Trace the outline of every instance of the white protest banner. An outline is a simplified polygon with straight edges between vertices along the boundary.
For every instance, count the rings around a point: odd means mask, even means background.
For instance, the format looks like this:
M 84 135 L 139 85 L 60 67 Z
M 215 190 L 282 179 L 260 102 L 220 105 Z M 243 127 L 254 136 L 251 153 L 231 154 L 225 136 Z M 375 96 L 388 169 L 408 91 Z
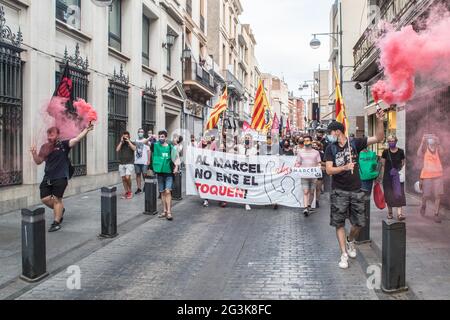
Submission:
M 196 148 L 188 148 L 186 154 L 186 190 L 188 195 L 197 195 L 204 199 L 254 205 L 261 205 L 278 204 L 290 207 L 303 207 L 303 200 L 301 182 L 301 178 L 322 178 L 321 168 L 295 168 L 296 157 L 274 156 L 248 156 L 225 153 Z

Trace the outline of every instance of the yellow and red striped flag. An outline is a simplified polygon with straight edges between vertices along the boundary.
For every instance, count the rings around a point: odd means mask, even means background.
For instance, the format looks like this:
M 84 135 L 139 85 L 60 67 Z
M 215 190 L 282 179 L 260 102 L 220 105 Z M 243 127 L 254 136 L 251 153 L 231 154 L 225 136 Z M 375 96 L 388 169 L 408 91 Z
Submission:
M 253 110 L 251 128 L 258 131 L 264 131 L 266 128 L 266 112 L 269 107 L 269 105 L 264 88 L 262 80 L 260 80 L 259 83 L 255 98 L 255 102 Z
M 206 130 L 211 130 L 215 128 L 216 128 L 218 122 L 221 114 L 227 109 L 228 103 L 228 96 L 227 89 L 226 87 L 219 101 L 213 109 L 211 113 L 208 121 L 206 126 Z
M 349 125 L 346 113 L 346 110 L 343 98 L 341 93 L 340 82 L 335 68 L 336 91 L 336 121 L 337 121 L 343 124 L 345 129 L 345 134 L 348 138 L 349 129 Z

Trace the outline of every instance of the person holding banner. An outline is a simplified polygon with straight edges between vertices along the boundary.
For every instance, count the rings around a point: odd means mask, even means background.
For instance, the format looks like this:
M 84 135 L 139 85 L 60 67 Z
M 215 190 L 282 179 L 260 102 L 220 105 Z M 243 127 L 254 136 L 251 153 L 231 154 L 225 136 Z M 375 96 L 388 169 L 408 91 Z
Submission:
M 238 147 L 239 152 L 237 154 L 244 155 L 247 157 L 252 156 L 256 156 L 257 154 L 257 150 L 255 146 L 253 145 L 252 136 L 250 135 L 246 135 L 244 139 L 244 144 L 240 144 Z M 247 204 L 245 207 L 246 211 L 251 211 L 251 206 Z
M 316 150 L 312 148 L 312 140 L 313 140 L 311 136 L 304 136 L 304 149 L 300 150 L 297 156 L 296 166 L 309 168 L 314 167 L 320 167 L 321 161 L 320 153 Z M 313 178 L 301 178 L 303 192 L 304 204 L 304 208 L 303 213 L 305 217 L 308 217 L 312 211 L 312 203 L 314 200 L 314 196 L 316 188 L 317 183 L 317 179 Z
M 359 153 L 369 145 L 384 142 L 384 111 L 379 109 L 376 115 L 377 119 L 376 136 L 368 138 L 355 138 L 350 142 L 348 135 L 348 129 L 342 123 L 335 121 L 328 126 L 330 144 L 325 152 L 326 168 L 328 175 L 333 176 L 332 183 L 332 188 L 330 200 L 331 204 L 331 218 L 330 225 L 336 228 L 336 232 L 341 252 L 341 258 L 339 264 L 339 268 L 346 269 L 349 267 L 348 258 L 356 258 L 357 254 L 355 246 L 355 240 L 358 236 L 361 228 L 365 226 L 365 192 L 361 189 L 362 185 L 359 171 L 358 162 Z M 345 227 L 346 218 L 349 218 L 352 225 L 350 233 L 347 238 Z

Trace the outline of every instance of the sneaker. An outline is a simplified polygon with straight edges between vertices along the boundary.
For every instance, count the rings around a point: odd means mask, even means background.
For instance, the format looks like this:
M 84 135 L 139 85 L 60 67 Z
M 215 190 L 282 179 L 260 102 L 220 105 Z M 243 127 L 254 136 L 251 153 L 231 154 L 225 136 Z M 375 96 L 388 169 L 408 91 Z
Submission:
M 353 241 L 350 242 L 347 237 L 346 243 L 346 247 L 347 251 L 349 257 L 355 259 L 357 255 L 357 252 L 355 246 L 355 242 Z
M 223 208 L 227 207 L 227 203 L 225 202 L 223 202 L 219 205 Z
M 132 193 L 130 192 L 129 192 L 126 197 L 127 200 L 131 200 L 133 197 Z
M 343 269 L 347 269 L 349 267 L 348 260 L 349 258 L 347 254 L 342 254 L 340 260 L 339 264 L 339 268 Z
M 309 216 L 309 212 L 308 208 L 305 208 L 303 212 L 304 216 L 307 217 Z
M 422 206 L 420 210 L 420 215 L 423 217 L 425 217 L 426 213 L 426 207 L 424 207 Z
M 209 206 L 209 204 L 208 200 L 204 200 L 203 204 L 203 208 L 204 206 L 205 208 Z
M 128 194 L 126 191 L 125 193 L 121 195 L 121 199 L 127 199 Z
M 142 191 L 139 187 L 135 193 L 135 195 L 138 195 L 142 193 Z
M 54 221 L 50 228 L 49 228 L 48 232 L 50 233 L 55 232 L 61 229 L 61 224 L 55 221 Z
M 250 205 L 245 205 L 245 210 L 247 211 L 251 211 L 252 210 Z
M 438 224 L 442 223 L 442 220 L 439 215 L 435 215 L 434 219 L 435 223 L 439 223 Z

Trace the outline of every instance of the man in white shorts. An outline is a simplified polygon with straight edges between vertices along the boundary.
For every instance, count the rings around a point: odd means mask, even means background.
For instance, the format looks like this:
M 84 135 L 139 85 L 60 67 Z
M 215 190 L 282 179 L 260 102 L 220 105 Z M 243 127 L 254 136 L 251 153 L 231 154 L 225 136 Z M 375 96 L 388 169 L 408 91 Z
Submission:
M 117 154 L 118 152 L 119 164 L 119 173 L 122 178 L 122 180 L 125 192 L 121 198 L 124 199 L 132 199 L 132 175 L 134 174 L 135 170 L 134 166 L 136 146 L 130 139 L 130 133 L 126 131 L 123 134 L 120 142 L 116 149 Z

